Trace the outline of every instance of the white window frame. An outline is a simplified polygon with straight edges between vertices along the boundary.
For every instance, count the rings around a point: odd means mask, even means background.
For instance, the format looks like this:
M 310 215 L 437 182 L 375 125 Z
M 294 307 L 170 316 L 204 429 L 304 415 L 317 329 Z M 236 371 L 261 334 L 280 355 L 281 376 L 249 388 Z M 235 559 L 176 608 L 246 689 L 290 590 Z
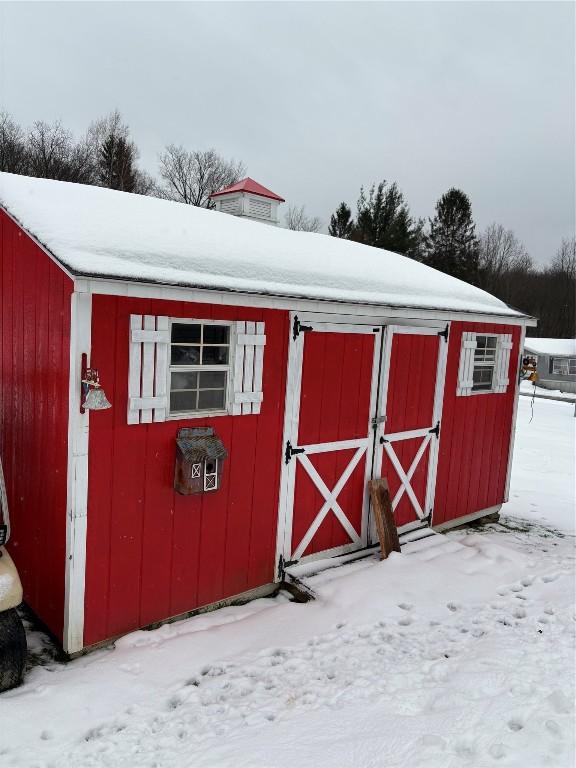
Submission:
M 476 369 L 484 369 L 489 368 L 492 370 L 491 385 L 489 388 L 481 388 L 475 389 L 473 383 L 470 393 L 472 395 L 489 394 L 495 392 L 497 386 L 496 379 L 497 375 L 498 359 L 497 359 L 499 343 L 498 334 L 492 333 L 476 333 L 475 336 L 476 344 L 479 337 L 495 339 L 494 356 L 494 360 L 489 363 L 478 361 L 475 360 L 476 356 L 477 346 L 474 350 L 472 366 L 472 380 Z
M 552 375 L 567 375 L 567 376 L 576 374 L 576 358 L 558 357 L 552 357 Z M 566 370 L 562 371 L 560 370 L 556 370 L 556 364 L 562 365 L 564 362 L 566 366 Z M 574 371 L 570 371 L 571 363 L 573 363 Z
M 167 420 L 202 418 L 231 414 L 231 404 L 233 400 L 234 360 L 236 342 L 235 333 L 235 324 L 231 321 L 195 318 L 184 318 L 170 317 L 169 323 L 168 361 L 167 368 Z M 184 365 L 180 366 L 171 364 L 172 330 L 173 324 L 208 325 L 225 326 L 229 328 L 229 341 L 228 346 L 229 350 L 228 361 L 227 365 Z M 225 371 L 227 375 L 225 394 L 225 406 L 221 409 L 209 409 L 189 411 L 182 411 L 172 412 L 171 407 L 171 373 L 176 372 L 212 372 L 210 371 L 220 372 Z
M 513 347 L 512 335 L 504 333 L 484 332 L 471 332 L 465 331 L 462 336 L 457 384 L 457 396 L 465 396 L 495 394 L 504 394 L 510 385 L 508 378 L 511 351 Z M 494 365 L 475 360 L 477 340 L 478 337 L 496 338 Z M 492 367 L 492 382 L 490 388 L 478 389 L 473 389 L 473 376 L 475 368 L 485 368 Z

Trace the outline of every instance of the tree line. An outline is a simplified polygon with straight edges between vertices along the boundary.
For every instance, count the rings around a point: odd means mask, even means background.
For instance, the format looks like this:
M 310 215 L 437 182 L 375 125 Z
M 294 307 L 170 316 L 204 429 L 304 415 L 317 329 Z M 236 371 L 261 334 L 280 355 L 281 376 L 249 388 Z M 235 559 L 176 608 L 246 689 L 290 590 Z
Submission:
M 437 201 L 434 216 L 427 220 L 413 217 L 397 183 L 382 181 L 367 190 L 361 187 L 355 212 L 343 201 L 330 218 L 328 231 L 331 235 L 399 253 L 480 287 L 520 310 L 539 317 L 538 329 L 528 329 L 528 334 L 555 337 L 571 337 L 575 334 L 576 262 L 576 239 L 564 239 L 547 267 L 537 268 L 524 247 L 512 231 L 497 223 L 490 224 L 482 233 L 477 234 L 469 198 L 462 190 L 450 189 Z M 0 112 L 0 171 L 106 187 L 127 192 L 155 196 L 201 207 L 211 208 L 210 194 L 240 180 L 247 173 L 243 163 L 223 158 L 214 149 L 190 150 L 180 145 L 168 144 L 159 155 L 157 179 L 139 167 L 139 150 L 121 114 L 117 110 L 92 122 L 84 136 L 77 138 L 59 122 L 37 121 L 25 130 L 6 112 Z M 321 219 L 307 214 L 304 206 L 290 205 L 286 214 L 286 225 L 289 229 L 316 232 L 322 228 Z
M 361 188 L 354 216 L 350 207 L 343 201 L 331 216 L 328 230 L 331 235 L 399 253 L 484 289 L 510 305 L 539 319 L 538 328 L 528 328 L 528 335 L 562 338 L 574 337 L 576 327 L 576 238 L 564 238 L 547 266 L 538 268 L 514 232 L 499 223 L 493 223 L 477 235 L 469 197 L 461 190 L 453 188 L 442 195 L 436 204 L 434 216 L 427 220 L 414 218 L 397 184 L 383 181 L 366 191 Z

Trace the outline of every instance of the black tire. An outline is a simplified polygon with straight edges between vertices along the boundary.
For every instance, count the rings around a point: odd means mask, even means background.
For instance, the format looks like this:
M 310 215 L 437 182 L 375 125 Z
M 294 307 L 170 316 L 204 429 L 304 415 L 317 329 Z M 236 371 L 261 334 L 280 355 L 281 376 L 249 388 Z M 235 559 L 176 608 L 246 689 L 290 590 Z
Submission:
M 24 628 L 16 609 L 0 612 L 0 692 L 18 686 L 22 681 L 25 666 L 27 651 L 26 637 Z

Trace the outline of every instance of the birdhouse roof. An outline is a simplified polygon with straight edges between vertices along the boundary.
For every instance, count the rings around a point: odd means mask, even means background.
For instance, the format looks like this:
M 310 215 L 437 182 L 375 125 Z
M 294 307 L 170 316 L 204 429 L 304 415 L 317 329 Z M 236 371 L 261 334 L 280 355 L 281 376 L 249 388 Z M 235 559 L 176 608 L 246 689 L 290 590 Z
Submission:
M 210 195 L 211 199 L 219 196 L 236 192 L 248 192 L 252 194 L 261 196 L 281 202 L 285 202 L 284 198 L 281 197 L 249 177 L 247 177 L 238 182 Z
M 222 459 L 227 456 L 227 452 L 220 438 L 214 432 L 214 428 L 184 428 L 179 430 L 176 442 L 179 449 L 187 461 L 191 463 L 197 463 L 208 460 Z

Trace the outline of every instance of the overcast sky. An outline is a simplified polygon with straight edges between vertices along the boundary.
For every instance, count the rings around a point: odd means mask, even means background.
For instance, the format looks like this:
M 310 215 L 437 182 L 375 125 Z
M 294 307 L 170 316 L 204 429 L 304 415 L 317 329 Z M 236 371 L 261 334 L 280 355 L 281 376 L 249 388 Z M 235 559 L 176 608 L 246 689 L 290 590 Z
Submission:
M 142 166 L 155 173 L 158 153 L 166 143 L 181 143 L 190 149 L 214 147 L 225 156 L 243 160 L 251 177 L 326 221 L 342 199 L 354 206 L 361 186 L 383 179 L 397 181 L 415 216 L 430 216 L 438 197 L 452 185 L 468 193 L 479 229 L 496 220 L 515 230 L 537 262 L 547 261 L 563 238 L 575 232 L 574 146 L 575 82 L 574 4 L 568 2 L 284 3 L 0 3 L 0 104 L 25 126 L 37 119 L 59 119 L 79 136 L 91 121 L 117 107 L 122 112 L 140 149 Z

